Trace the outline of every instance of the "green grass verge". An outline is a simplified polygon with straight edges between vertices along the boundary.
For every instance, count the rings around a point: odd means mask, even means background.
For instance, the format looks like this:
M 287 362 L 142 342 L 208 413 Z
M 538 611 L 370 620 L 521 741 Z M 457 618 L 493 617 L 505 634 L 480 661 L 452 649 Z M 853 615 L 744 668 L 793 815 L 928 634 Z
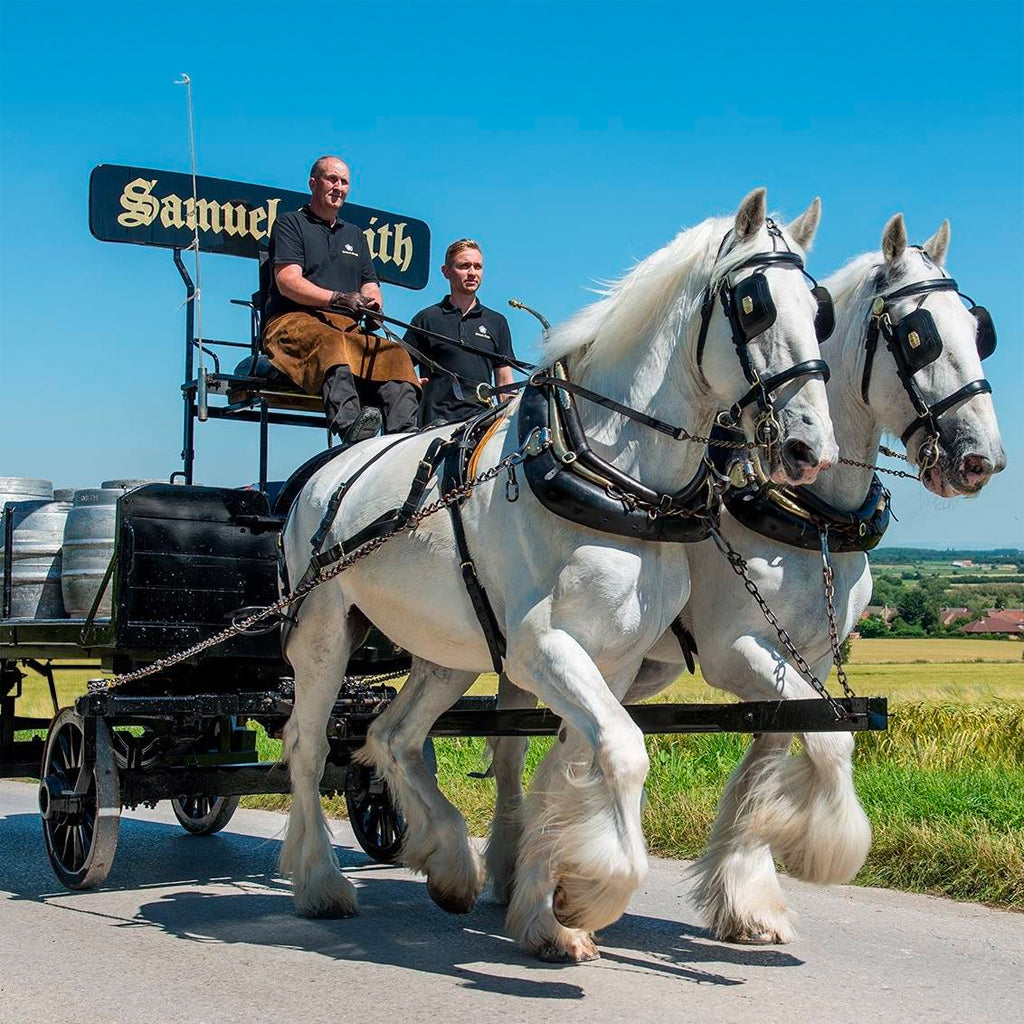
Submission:
M 875 831 L 871 852 L 855 883 L 927 893 L 1024 910 L 1024 701 L 956 706 L 922 702 L 896 704 L 889 732 L 858 735 L 854 766 L 855 786 Z M 651 761 L 643 826 L 652 855 L 695 858 L 706 842 L 725 781 L 742 756 L 749 739 L 734 735 L 648 736 L 647 746 Z M 467 778 L 487 762 L 483 739 L 436 740 L 439 786 L 465 815 L 473 835 L 486 834 L 494 801 L 494 781 Z M 529 779 L 552 740 L 543 738 L 532 742 L 525 772 Z M 245 806 L 285 809 L 288 797 L 246 797 Z M 260 750 L 267 759 L 278 757 L 280 745 L 261 736 Z M 343 801 L 327 801 L 328 813 L 344 815 Z

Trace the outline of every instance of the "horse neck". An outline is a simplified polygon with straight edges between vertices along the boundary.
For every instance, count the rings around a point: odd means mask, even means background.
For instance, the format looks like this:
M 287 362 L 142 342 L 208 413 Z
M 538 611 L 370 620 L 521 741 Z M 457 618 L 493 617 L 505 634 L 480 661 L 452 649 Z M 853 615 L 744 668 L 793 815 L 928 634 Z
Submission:
M 653 417 L 703 436 L 710 431 L 715 409 L 696 384 L 694 371 L 687 366 L 676 329 L 670 324 L 641 339 L 613 363 L 598 365 L 579 358 L 570 358 L 568 368 L 571 379 L 596 392 Z M 588 401 L 578 400 L 577 404 L 588 438 L 613 450 L 615 465 L 647 486 L 664 493 L 681 489 L 697 471 L 704 452 L 703 446 L 690 442 L 680 442 L 656 430 Z
M 875 463 L 884 426 L 871 408 L 861 400 L 860 383 L 864 365 L 865 345 L 864 325 L 867 313 L 854 296 L 852 300 L 836 307 L 836 325 L 833 337 L 838 341 L 837 350 L 833 353 L 826 348 L 823 354 L 830 364 L 831 377 L 826 387 L 831 418 L 842 458 L 871 465 Z M 873 477 L 873 469 L 838 463 L 820 475 L 809 487 L 814 494 L 840 510 L 853 511 L 860 508 L 867 496 Z

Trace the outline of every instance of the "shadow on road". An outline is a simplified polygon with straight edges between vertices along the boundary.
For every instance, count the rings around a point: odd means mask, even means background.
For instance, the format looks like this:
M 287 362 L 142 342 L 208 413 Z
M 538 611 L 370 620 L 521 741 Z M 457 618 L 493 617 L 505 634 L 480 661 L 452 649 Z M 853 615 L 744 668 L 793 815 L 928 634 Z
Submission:
M 228 892 L 186 888 L 140 904 L 132 917 L 119 919 L 120 927 L 156 927 L 180 940 L 290 948 L 354 963 L 371 962 L 452 977 L 468 988 L 530 998 L 579 999 L 585 994 L 581 984 L 495 975 L 490 970 L 501 965 L 552 972 L 520 951 L 504 934 L 504 908 L 484 899 L 468 917 L 447 915 L 431 903 L 424 884 L 372 863 L 361 851 L 335 846 L 339 862 L 359 889 L 361 915 L 351 920 L 308 920 L 294 915 L 288 884 L 276 874 L 280 840 L 228 833 L 192 838 L 173 825 L 123 818 L 121 840 L 113 868 L 101 891 L 135 891 L 172 886 L 230 885 L 242 891 Z M 733 986 L 744 981 L 710 969 L 792 967 L 803 961 L 779 950 L 733 947 L 713 941 L 706 931 L 679 921 L 628 914 L 599 936 L 603 969 L 653 973 L 694 983 Z M 21 814 L 0 819 L 3 853 L 0 859 L 0 889 L 18 897 L 85 912 L 90 893 L 68 893 L 59 887 L 49 869 L 37 815 Z M 464 963 L 486 965 L 486 973 L 459 965 Z

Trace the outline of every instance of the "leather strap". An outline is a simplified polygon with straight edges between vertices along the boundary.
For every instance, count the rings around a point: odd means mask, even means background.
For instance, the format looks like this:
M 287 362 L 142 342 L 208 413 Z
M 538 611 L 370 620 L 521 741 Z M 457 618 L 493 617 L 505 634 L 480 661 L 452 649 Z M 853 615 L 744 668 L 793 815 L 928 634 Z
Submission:
M 694 655 L 698 653 L 695 639 L 690 631 L 685 628 L 678 617 L 671 622 L 670 627 L 678 641 L 688 670 L 690 674 L 696 674 Z
M 503 671 L 503 660 L 506 654 L 506 642 L 485 590 L 478 577 L 474 561 L 470 552 L 460 511 L 460 502 L 454 502 L 448 507 L 464 585 L 488 647 L 494 671 L 499 674 Z M 463 447 L 459 442 L 449 446 L 444 456 L 442 489 L 445 493 L 465 482 Z M 467 429 L 460 440 L 465 440 L 471 432 Z
M 937 432 L 937 419 L 952 408 L 979 394 L 992 394 L 992 388 L 988 380 L 983 378 L 968 383 L 951 395 L 931 406 L 908 426 L 901 436 L 901 441 L 905 447 L 911 436 L 923 427 L 931 427 L 933 432 Z
M 764 395 L 769 395 L 791 381 L 810 376 L 820 376 L 824 384 L 830 380 L 830 369 L 828 363 L 821 359 L 812 359 L 798 363 L 766 379 L 757 380 L 747 393 L 730 408 L 729 415 L 734 422 L 738 422 L 743 411 L 749 405 L 761 400 Z

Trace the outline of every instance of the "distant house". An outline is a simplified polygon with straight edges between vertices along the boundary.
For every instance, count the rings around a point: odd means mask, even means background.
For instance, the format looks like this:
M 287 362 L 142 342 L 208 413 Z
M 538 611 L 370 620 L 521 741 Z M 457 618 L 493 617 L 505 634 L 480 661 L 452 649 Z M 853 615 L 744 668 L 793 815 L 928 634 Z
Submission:
M 966 568 L 973 567 L 973 561 L 969 559 L 965 559 L 963 560 L 956 560 L 952 561 L 951 566 L 958 568 Z
M 1018 609 L 1005 609 L 1001 610 L 991 610 L 982 618 L 961 627 L 959 631 L 968 634 L 980 634 L 985 633 L 1006 634 L 1024 637 L 1024 610 Z
M 877 618 L 888 624 L 897 616 L 897 609 L 888 606 L 868 605 L 860 617 L 862 619 L 873 618 Z
M 940 609 L 940 621 L 942 626 L 947 627 L 951 625 L 956 619 L 961 618 L 969 619 L 972 615 L 967 607 L 950 607 Z

